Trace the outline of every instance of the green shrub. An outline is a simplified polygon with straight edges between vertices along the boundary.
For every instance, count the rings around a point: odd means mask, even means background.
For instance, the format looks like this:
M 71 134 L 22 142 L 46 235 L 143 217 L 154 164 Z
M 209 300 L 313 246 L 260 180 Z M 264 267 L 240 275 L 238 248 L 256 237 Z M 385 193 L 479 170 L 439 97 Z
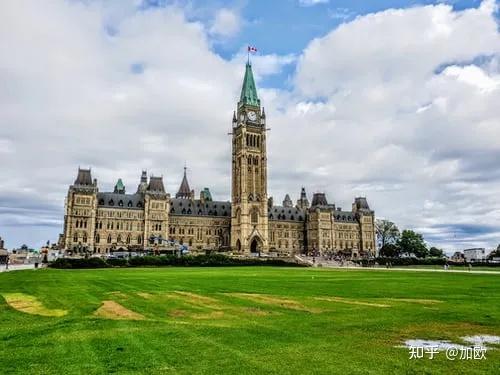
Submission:
M 110 258 L 106 260 L 106 262 L 107 264 L 112 267 L 123 267 L 128 266 L 128 260 L 124 258 Z
M 55 268 L 74 269 L 97 268 L 104 268 L 109 267 L 106 261 L 101 258 L 84 258 L 80 259 L 68 258 L 59 258 L 49 264 L 49 267 Z
M 179 257 L 173 255 L 159 256 L 151 256 L 133 257 L 129 259 L 120 259 L 112 258 L 105 260 L 98 258 L 79 259 L 61 258 L 49 264 L 49 267 L 56 268 L 94 268 L 117 267 L 141 267 L 150 266 L 154 267 L 169 266 L 192 267 L 214 267 L 237 266 L 292 266 L 303 267 L 303 265 L 281 259 L 265 258 L 235 258 L 220 254 L 212 254 L 210 255 L 198 255 L 194 256 L 190 255 Z

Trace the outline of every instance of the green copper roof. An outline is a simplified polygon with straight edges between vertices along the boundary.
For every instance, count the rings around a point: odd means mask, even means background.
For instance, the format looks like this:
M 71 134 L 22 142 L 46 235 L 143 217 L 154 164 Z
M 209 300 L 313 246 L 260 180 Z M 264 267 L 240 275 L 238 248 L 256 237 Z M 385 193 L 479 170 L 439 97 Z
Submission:
M 251 66 L 250 62 L 247 62 L 246 67 L 240 99 L 240 104 L 245 104 L 257 106 L 260 106 L 260 101 L 258 97 L 255 83 Z
M 125 191 L 125 187 L 123 183 L 121 177 L 117 182 L 115 186 L 114 191 L 116 193 L 124 193 Z

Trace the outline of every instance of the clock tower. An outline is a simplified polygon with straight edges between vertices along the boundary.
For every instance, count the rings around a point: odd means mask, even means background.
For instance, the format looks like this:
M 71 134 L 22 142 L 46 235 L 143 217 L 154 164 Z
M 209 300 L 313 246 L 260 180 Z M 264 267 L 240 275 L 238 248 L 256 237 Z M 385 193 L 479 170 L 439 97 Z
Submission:
M 243 254 L 267 252 L 269 248 L 268 237 L 267 172 L 266 129 L 265 112 L 261 107 L 257 92 L 250 62 L 247 62 L 240 99 L 233 117 L 232 130 L 232 207 L 231 230 L 231 248 Z

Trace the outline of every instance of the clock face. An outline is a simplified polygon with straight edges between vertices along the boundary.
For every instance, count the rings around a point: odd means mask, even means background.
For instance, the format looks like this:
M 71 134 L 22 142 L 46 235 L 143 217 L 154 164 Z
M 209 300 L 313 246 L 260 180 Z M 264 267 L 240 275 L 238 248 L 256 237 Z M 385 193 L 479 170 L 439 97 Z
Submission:
M 255 121 L 257 118 L 257 116 L 255 112 L 253 111 L 249 111 L 248 113 L 248 117 L 251 121 Z

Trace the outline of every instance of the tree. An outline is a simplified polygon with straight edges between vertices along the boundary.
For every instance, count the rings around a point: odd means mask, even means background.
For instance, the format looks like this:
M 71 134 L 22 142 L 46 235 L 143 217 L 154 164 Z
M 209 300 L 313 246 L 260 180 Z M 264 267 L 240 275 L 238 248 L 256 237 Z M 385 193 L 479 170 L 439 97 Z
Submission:
M 413 255 L 419 258 L 424 258 L 430 252 L 427 248 L 422 235 L 411 230 L 403 230 L 397 244 L 401 250 L 401 254 Z
M 376 220 L 376 232 L 377 238 L 380 244 L 381 248 L 383 248 L 388 244 L 395 244 L 400 236 L 400 232 L 397 226 L 393 222 L 386 220 L 378 219 L 380 220 Z
M 380 256 L 385 257 L 399 257 L 400 253 L 400 249 L 397 245 L 389 243 L 386 243 L 380 250 Z
M 444 253 L 442 249 L 439 249 L 433 246 L 429 250 L 429 256 L 434 257 L 444 257 Z

